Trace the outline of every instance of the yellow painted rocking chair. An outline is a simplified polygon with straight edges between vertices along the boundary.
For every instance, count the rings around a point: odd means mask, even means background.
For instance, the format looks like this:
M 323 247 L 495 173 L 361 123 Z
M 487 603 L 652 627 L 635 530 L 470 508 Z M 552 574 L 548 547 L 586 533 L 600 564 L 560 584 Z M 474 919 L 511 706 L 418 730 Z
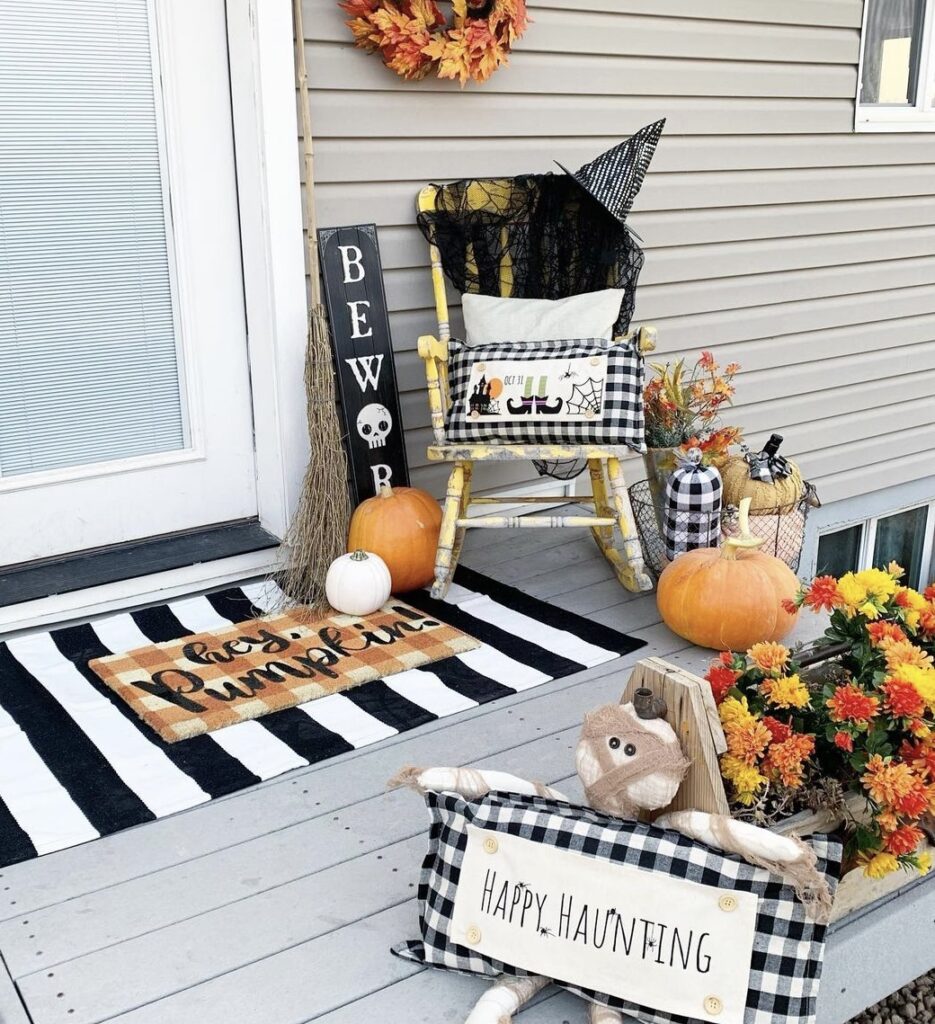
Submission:
M 454 463 L 448 482 L 436 560 L 432 597 L 443 598 L 448 591 L 459 557 L 467 528 L 541 528 L 574 527 L 589 528 L 599 548 L 624 587 L 635 592 L 652 589 L 652 581 L 645 569 L 620 458 L 631 449 L 624 445 L 564 445 L 479 443 L 453 444 L 446 441 L 445 424 L 451 404 L 448 373 L 449 318 L 444 274 L 439 248 L 430 245 L 432 278 L 439 336 L 420 336 L 417 350 L 425 364 L 434 441 L 427 449 L 428 460 Z M 474 462 L 516 460 L 565 460 L 586 459 L 592 485 L 592 495 L 573 499 L 576 504 L 592 504 L 594 515 L 469 515 L 473 506 L 485 506 L 534 504 L 553 505 L 568 502 L 566 496 L 471 498 L 471 481 Z M 625 337 L 644 354 L 655 347 L 655 328 L 646 326 L 631 330 Z M 437 188 L 429 185 L 419 193 L 418 208 L 421 213 L 434 209 Z M 501 280 L 509 281 L 509 273 L 504 273 Z M 619 529 L 619 542 L 615 537 L 615 528 Z

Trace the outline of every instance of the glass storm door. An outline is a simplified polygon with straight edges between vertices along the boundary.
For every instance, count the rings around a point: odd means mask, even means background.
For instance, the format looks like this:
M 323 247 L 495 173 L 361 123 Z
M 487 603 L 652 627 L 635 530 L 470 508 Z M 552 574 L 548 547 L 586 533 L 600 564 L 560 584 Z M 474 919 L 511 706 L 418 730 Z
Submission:
M 0 0 L 0 567 L 257 515 L 257 499 L 223 0 Z

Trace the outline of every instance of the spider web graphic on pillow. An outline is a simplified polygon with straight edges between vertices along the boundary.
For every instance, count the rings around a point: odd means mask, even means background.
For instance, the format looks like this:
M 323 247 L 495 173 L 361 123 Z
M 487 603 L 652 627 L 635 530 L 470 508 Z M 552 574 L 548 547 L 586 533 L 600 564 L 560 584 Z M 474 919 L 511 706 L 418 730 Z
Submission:
M 584 415 L 590 412 L 596 415 L 602 413 L 604 398 L 604 379 L 589 378 L 586 382 L 579 384 L 573 384 L 571 394 L 566 401 L 566 408 L 575 414 Z

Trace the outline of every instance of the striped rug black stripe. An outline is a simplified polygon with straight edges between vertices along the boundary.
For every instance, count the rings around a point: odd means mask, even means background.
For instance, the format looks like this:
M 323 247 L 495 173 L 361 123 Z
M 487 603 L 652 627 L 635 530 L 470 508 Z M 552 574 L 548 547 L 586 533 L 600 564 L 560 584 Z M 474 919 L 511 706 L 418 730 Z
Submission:
M 328 759 L 471 708 L 611 660 L 642 646 L 642 641 L 551 606 L 470 570 L 459 569 L 455 578 L 459 585 L 447 601 L 435 601 L 424 591 L 403 596 L 413 606 L 474 636 L 483 645 L 474 651 L 312 701 L 306 704 L 174 744 L 167 744 L 114 695 L 88 667 L 88 661 L 113 652 L 101 638 L 145 637 L 154 643 L 189 636 L 204 629 L 203 622 L 243 623 L 277 602 L 268 600 L 270 584 L 253 584 L 139 610 L 100 623 L 98 636 L 94 621 L 0 643 L 0 867 L 125 829 L 236 791 L 294 768 Z M 123 745 L 132 747 L 130 764 Z
M 406 594 L 406 600 L 415 607 L 428 614 L 438 617 L 486 644 L 494 647 L 513 658 L 535 667 L 554 678 L 559 678 L 581 670 L 585 666 L 532 643 L 526 639 L 475 617 L 457 607 L 432 598 L 425 590 Z
M 123 782 L 106 759 L 81 730 L 74 727 L 69 715 L 44 687 L 14 659 L 5 645 L 0 645 L 0 705 L 25 734 L 32 746 L 96 830 L 102 834 L 118 831 L 154 819 L 154 815 L 138 796 Z M 109 794 L 106 802 L 99 799 L 102 793 Z
M 207 735 L 198 736 L 184 743 L 169 744 L 147 727 L 142 726 L 148 740 L 165 753 L 176 766 L 188 775 L 207 793 L 213 798 L 229 794 L 261 780 L 255 774 L 247 770 L 241 762 L 222 749 Z M 88 666 L 88 662 L 112 652 L 100 643 L 89 624 L 52 631 L 51 635 L 57 647 L 75 666 L 97 693 L 111 701 L 126 718 L 138 729 L 142 724 L 125 702 L 113 698 L 112 692 Z M 181 631 L 178 636 L 188 635 L 188 631 Z

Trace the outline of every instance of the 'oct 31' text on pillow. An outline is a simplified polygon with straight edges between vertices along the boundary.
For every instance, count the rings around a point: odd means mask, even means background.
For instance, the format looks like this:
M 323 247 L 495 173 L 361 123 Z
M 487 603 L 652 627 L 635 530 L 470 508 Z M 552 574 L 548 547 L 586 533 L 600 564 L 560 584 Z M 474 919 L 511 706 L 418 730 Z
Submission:
M 467 293 L 461 298 L 467 345 L 473 346 L 506 342 L 540 342 L 558 339 L 595 338 L 611 339 L 613 326 L 619 316 L 624 294 L 623 289 L 607 289 L 555 300 L 541 299 L 505 298 Z

